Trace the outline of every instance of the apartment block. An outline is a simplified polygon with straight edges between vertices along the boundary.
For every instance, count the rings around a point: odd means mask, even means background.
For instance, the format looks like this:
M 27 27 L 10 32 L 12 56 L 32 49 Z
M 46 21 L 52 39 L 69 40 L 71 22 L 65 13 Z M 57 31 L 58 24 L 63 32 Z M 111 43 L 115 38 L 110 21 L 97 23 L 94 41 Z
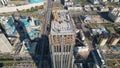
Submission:
M 103 33 L 100 37 L 99 44 L 100 46 L 104 46 L 108 40 L 108 35 L 104 34 Z
M 108 16 L 115 22 L 120 22 L 120 8 L 118 7 L 119 8 L 114 8 L 109 12 Z

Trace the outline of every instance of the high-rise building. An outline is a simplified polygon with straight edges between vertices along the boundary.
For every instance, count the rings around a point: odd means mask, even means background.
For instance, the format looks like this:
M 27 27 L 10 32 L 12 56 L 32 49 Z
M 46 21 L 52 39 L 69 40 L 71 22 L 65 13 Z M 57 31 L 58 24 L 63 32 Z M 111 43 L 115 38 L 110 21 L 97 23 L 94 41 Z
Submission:
M 13 47 L 10 43 L 6 37 L 3 33 L 2 34 L 0 29 L 0 53 L 12 53 L 13 49 Z
M 8 0 L 1 0 L 2 5 L 5 6 L 8 4 Z
M 120 37 L 119 32 L 116 31 L 118 30 L 116 30 L 112 27 L 106 27 L 106 29 L 107 29 L 109 33 L 109 37 L 107 42 L 108 44 L 113 46 L 117 45 L 118 41 L 119 43 Z
M 75 43 L 75 36 L 76 38 L 74 23 L 72 19 L 69 15 L 68 11 L 66 10 L 53 10 L 53 13 L 54 19 L 51 23 L 51 29 L 50 33 L 49 38 L 50 49 L 53 67 L 54 68 L 72 68 L 72 64 L 73 50 Z
M 114 45 L 113 46 L 117 45 L 117 43 L 118 43 L 120 39 L 119 34 L 115 33 L 117 34 L 112 34 L 112 36 L 111 36 L 109 41 L 108 41 L 110 45 Z
M 93 57 L 94 63 L 95 61 L 94 68 L 108 68 L 107 63 L 106 65 L 106 60 L 103 55 L 99 49 L 96 49 L 91 52 L 91 53 Z
M 100 37 L 99 44 L 100 46 L 104 46 L 108 40 L 108 35 L 103 33 Z
M 115 38 L 111 41 L 111 45 L 115 45 L 119 42 L 120 38 L 118 37 L 119 38 Z
M 120 22 L 120 8 L 118 7 L 119 8 L 115 8 L 110 11 L 108 15 L 114 22 Z

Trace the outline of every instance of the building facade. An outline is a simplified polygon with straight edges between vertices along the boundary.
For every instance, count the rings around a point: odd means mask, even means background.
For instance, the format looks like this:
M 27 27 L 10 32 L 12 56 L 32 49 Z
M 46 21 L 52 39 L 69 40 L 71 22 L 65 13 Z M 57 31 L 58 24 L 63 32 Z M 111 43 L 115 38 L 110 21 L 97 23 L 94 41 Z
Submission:
M 7 6 L 8 2 L 8 0 L 1 0 L 1 2 L 3 6 Z
M 54 68 L 71 68 L 72 66 L 72 64 L 73 50 L 75 43 L 75 37 L 76 37 L 75 33 L 73 20 L 70 18 L 68 11 L 64 10 L 57 10 L 53 11 L 53 13 L 54 19 L 51 24 L 51 29 L 50 33 L 49 38 L 50 49 L 53 67 Z
M 8 40 L 4 34 L 2 33 L 0 33 L 0 53 L 12 53 L 13 49 L 13 47 Z M 0 31 L 1 32 L 1 29 Z
M 1 25 L 8 35 L 13 35 L 17 33 L 17 31 L 15 27 L 14 20 L 12 16 L 8 17 L 1 16 L 0 19 L 0 23 Z
M 108 40 L 108 35 L 104 34 L 103 33 L 100 37 L 99 44 L 100 46 L 104 46 Z
M 110 11 L 108 15 L 114 22 L 120 22 L 120 8 L 118 7 L 119 8 L 115 8 Z
M 117 43 L 118 43 L 120 39 L 119 34 L 115 33 L 117 34 L 112 34 L 112 36 L 110 36 L 108 43 L 113 46 L 117 45 Z

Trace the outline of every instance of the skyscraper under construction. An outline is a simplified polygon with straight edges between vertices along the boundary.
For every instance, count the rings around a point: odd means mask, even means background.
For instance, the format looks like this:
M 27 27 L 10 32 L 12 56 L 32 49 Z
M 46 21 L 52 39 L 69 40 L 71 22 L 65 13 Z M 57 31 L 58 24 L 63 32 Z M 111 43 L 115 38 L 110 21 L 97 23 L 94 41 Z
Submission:
M 71 64 L 72 65 L 73 49 L 73 48 L 75 44 L 75 38 L 76 36 L 75 31 L 75 27 L 74 23 L 67 10 L 53 10 L 53 13 L 52 11 L 54 19 L 51 23 L 51 29 L 50 33 L 49 38 L 50 49 L 53 67 L 51 68 L 72 68 Z

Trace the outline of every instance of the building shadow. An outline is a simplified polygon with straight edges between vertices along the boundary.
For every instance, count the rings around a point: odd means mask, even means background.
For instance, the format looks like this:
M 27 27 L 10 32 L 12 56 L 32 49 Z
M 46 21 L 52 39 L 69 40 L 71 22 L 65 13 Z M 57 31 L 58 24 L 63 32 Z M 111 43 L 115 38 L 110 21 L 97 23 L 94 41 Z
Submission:
M 50 32 L 51 24 L 50 26 L 52 19 L 53 21 L 54 16 L 53 18 L 52 12 L 50 16 L 50 22 L 49 20 L 50 24 L 49 22 L 46 27 L 47 31 L 46 29 L 46 34 L 44 34 L 44 31 L 41 37 L 42 39 L 42 47 L 41 48 L 43 49 L 40 49 L 42 53 L 41 54 L 42 56 L 40 57 L 44 59 L 42 59 L 43 62 L 41 64 L 41 68 L 52 68 L 51 54 L 49 48 L 50 50 L 49 40 L 49 36 L 47 35 L 51 33 Z M 40 67 L 39 66 L 39 68 L 40 68 Z
M 30 36 L 29 36 L 27 31 L 26 28 L 25 24 L 20 20 L 19 19 L 15 19 L 15 16 L 13 14 L 12 16 L 14 20 L 14 24 L 17 31 L 19 35 L 20 42 L 22 42 L 26 39 L 29 39 L 31 43 L 32 40 L 30 38 Z M 37 62 L 35 56 L 30 53 L 30 51 L 28 51 L 30 56 L 32 57 L 30 58 L 29 59 L 30 60 L 32 60 L 35 64 L 37 67 Z M 24 58 L 25 61 L 26 59 L 27 61 L 28 57 L 22 57 L 20 55 L 21 60 L 24 60 L 22 59 Z M 21 45 L 21 50 L 23 46 L 24 45 Z M 29 48 L 27 47 L 29 46 L 25 45 L 26 48 Z M 20 17 L 21 17 L 21 16 L 20 15 Z
M 5 30 L 2 26 L 0 22 L 0 29 L 1 29 L 0 33 L 4 33 L 4 34 L 7 38 L 8 36 Z
M 3 67 L 3 63 L 0 63 L 0 68 Z
M 42 68 L 51 68 L 51 59 L 49 47 L 49 43 L 48 36 L 46 35 L 42 35 L 42 47 L 41 48 L 43 49 L 40 49 L 42 53 L 41 54 L 42 61 L 41 59 L 42 63 L 40 64 Z M 39 66 L 39 68 L 40 68 L 40 67 Z
M 49 54 L 49 50 L 46 49 L 49 49 L 48 44 L 48 39 L 46 35 L 42 35 L 41 37 L 37 37 L 34 39 L 33 40 L 31 39 L 29 34 L 28 33 L 27 28 L 26 30 L 26 25 L 21 21 L 18 19 L 19 20 L 15 19 L 14 15 L 12 15 L 14 19 L 14 21 L 15 27 L 19 35 L 19 38 L 22 43 L 25 39 L 29 39 L 31 43 L 33 42 L 37 42 L 35 53 L 36 54 L 32 54 L 30 50 L 28 49 L 28 52 L 31 58 L 26 57 L 28 56 L 24 57 L 21 57 L 21 60 L 23 60 L 23 59 L 27 61 L 29 59 L 31 62 L 32 60 L 35 65 L 35 68 L 42 68 L 40 67 L 45 68 L 44 65 L 45 67 L 44 62 L 45 60 L 46 62 L 46 59 L 50 58 L 45 56 L 48 54 Z M 28 48 L 28 47 L 29 46 L 25 45 L 26 48 Z M 31 68 L 33 68 L 32 66 Z M 47 41 L 44 41 L 45 40 Z M 21 46 L 22 48 L 22 45 Z
M 63 4 L 64 6 L 65 0 L 61 0 L 61 4 Z
M 109 12 L 98 12 L 99 15 L 106 20 L 110 21 L 111 22 L 115 22 L 111 19 L 110 19 L 109 15 L 108 17 Z

